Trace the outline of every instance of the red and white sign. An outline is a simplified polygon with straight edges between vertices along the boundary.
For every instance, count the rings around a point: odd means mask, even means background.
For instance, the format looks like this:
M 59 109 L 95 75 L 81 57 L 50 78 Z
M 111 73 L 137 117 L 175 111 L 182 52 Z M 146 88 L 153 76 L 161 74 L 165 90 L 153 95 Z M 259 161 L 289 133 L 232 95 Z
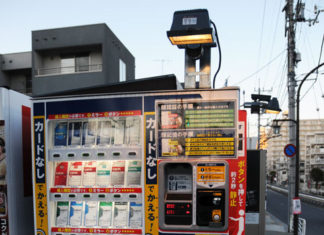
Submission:
M 296 197 L 294 198 L 293 199 L 293 214 L 299 214 L 297 215 L 301 214 L 301 203 L 300 198 Z
M 48 119 L 71 119 L 90 118 L 98 118 L 109 117 L 128 116 L 136 116 L 141 115 L 141 110 L 133 110 L 131 111 L 117 111 L 101 112 L 83 113 L 65 114 L 60 114 L 50 115 L 49 114 Z

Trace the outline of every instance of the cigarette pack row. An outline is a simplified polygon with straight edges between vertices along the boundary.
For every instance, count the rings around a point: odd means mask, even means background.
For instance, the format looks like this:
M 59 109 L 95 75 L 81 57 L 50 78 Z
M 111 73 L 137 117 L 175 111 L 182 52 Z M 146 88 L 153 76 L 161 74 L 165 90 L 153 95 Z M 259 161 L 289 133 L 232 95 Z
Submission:
M 60 201 L 56 203 L 56 216 L 55 223 L 57 227 L 78 227 L 82 226 L 87 227 L 95 227 L 108 228 L 112 227 L 117 228 L 138 228 L 142 227 L 142 203 L 130 202 L 116 202 L 78 201 Z
M 55 163 L 55 169 L 54 186 L 57 187 L 71 186 L 74 187 L 79 186 L 88 187 L 92 187 L 96 186 L 100 187 L 119 186 L 121 187 L 126 186 L 135 186 L 141 185 L 141 161 L 135 160 L 118 160 L 114 161 L 87 161 L 83 162 L 79 161 L 75 162 L 59 162 Z
M 96 145 L 100 146 L 115 145 L 136 145 L 140 144 L 140 117 L 116 117 L 114 118 L 107 118 L 100 120 L 74 121 L 60 121 L 54 123 L 53 139 L 53 143 L 54 147 L 71 147 L 92 146 Z

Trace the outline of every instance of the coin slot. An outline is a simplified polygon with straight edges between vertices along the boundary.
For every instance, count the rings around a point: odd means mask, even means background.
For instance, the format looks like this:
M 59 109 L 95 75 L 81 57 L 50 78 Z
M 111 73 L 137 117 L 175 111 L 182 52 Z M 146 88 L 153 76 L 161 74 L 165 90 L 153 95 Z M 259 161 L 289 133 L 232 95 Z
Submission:
M 105 153 L 104 152 L 101 152 L 97 153 L 97 156 L 100 157 L 104 157 L 105 155 Z
M 66 155 L 70 158 L 75 157 L 75 154 L 73 153 L 69 153 Z
M 90 157 L 90 153 L 82 153 L 82 157 Z

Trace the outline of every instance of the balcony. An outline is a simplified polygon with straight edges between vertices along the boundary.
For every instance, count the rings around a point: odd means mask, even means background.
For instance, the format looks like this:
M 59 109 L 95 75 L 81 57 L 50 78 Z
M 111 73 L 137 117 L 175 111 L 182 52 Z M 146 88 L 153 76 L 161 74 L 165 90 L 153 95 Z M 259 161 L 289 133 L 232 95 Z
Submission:
M 88 64 L 90 65 L 74 66 L 61 67 L 51 68 L 39 68 L 35 70 L 35 76 L 39 77 L 42 76 L 60 75 L 65 74 L 85 73 L 94 72 L 101 72 L 102 70 L 102 64 Z
M 310 161 L 310 165 L 324 165 L 324 159 L 315 159 L 317 160 L 314 159 Z

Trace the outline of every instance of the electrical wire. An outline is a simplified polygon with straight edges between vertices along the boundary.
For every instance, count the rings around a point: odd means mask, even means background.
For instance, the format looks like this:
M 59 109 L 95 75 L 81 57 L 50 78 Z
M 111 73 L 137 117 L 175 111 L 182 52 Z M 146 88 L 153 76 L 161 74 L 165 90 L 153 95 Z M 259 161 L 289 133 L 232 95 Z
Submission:
M 285 49 L 283 50 L 276 56 L 271 60 L 264 65 L 259 69 L 251 74 L 247 76 L 235 84 L 236 85 L 240 84 L 245 81 L 249 79 L 259 72 L 261 71 L 268 66 L 284 53 L 287 50 Z
M 318 76 L 319 72 L 317 68 L 316 73 L 316 77 L 313 83 L 309 88 L 304 94 L 301 98 L 300 100 L 302 100 L 307 94 L 313 86 L 314 86 L 318 79 Z M 318 65 L 320 64 L 321 60 L 322 53 L 324 40 L 324 34 L 323 36 L 321 46 L 319 59 L 318 61 Z M 320 86 L 319 86 L 322 94 L 323 96 L 323 90 L 322 92 L 321 83 Z
M 216 41 L 218 49 L 219 54 L 218 67 L 217 71 L 215 73 L 213 80 L 213 87 L 215 90 L 215 86 L 216 78 L 220 70 L 221 66 L 222 58 L 221 47 L 219 41 L 217 30 L 215 23 L 211 20 L 210 21 L 214 28 L 215 32 Z
M 324 34 L 323 34 L 321 46 L 319 59 L 318 62 L 318 66 L 320 64 L 322 55 L 324 40 Z M 322 89 L 320 79 L 319 81 L 319 85 L 321 92 L 322 96 L 323 94 L 323 90 Z M 316 76 L 316 80 L 318 77 L 319 71 L 317 69 Z
M 275 27 L 273 35 L 272 44 L 271 46 L 269 59 L 273 58 L 272 57 L 273 50 L 275 42 L 278 26 L 279 20 L 279 15 L 281 14 L 282 2 L 284 0 L 281 0 L 279 4 L 279 9 L 277 14 Z M 267 79 L 269 75 L 269 66 L 266 71 L 265 77 L 266 79 L 264 80 L 263 87 L 267 86 L 266 85 L 266 82 L 269 80 Z
M 262 19 L 261 28 L 259 46 L 258 53 L 257 64 L 256 68 L 260 67 L 259 66 L 261 56 L 262 48 L 263 36 L 264 30 L 263 32 L 264 26 L 265 17 L 266 7 L 266 2 L 267 4 L 266 0 L 264 0 L 264 4 L 263 8 Z M 258 87 L 260 91 L 260 76 L 258 79 Z M 257 72 L 256 77 L 258 77 L 258 73 Z

